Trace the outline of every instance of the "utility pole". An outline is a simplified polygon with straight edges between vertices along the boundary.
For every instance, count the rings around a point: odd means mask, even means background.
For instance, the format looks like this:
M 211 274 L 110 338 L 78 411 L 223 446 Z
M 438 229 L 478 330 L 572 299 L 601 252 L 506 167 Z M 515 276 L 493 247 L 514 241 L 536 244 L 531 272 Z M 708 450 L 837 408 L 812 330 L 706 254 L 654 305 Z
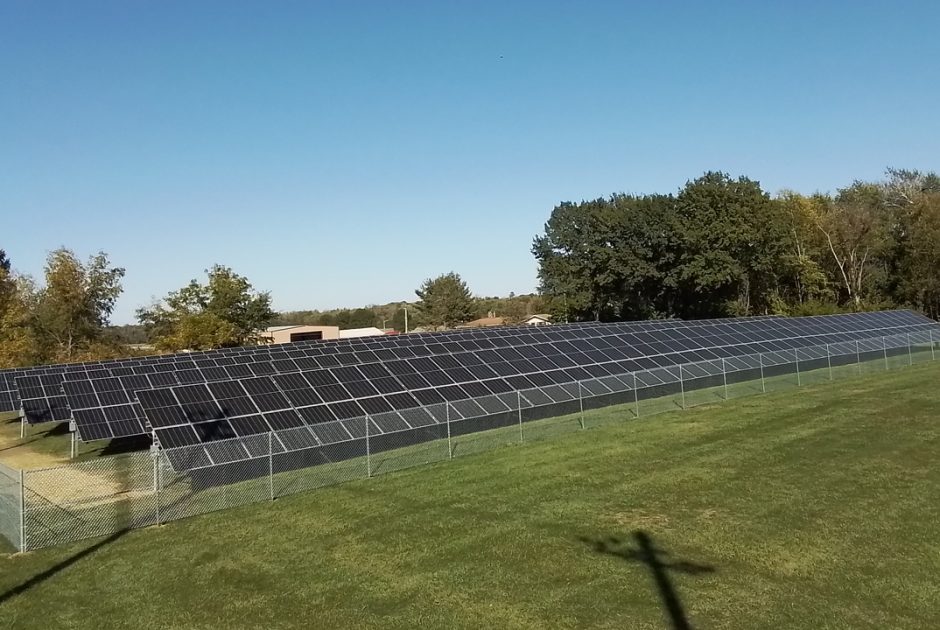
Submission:
M 407 306 L 406 304 L 403 308 L 404 312 L 404 332 L 407 333 L 409 332 L 408 319 L 408 313 Z

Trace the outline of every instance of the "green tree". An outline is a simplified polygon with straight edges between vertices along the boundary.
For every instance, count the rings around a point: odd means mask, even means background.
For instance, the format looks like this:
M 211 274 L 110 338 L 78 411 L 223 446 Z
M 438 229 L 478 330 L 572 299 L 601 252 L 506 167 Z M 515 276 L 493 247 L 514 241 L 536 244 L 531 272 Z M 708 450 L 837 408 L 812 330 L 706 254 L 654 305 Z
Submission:
M 415 292 L 419 300 L 415 305 L 419 321 L 423 324 L 434 327 L 451 327 L 472 319 L 474 312 L 474 301 L 467 285 L 458 274 L 451 272 L 432 279 L 426 279 Z
M 105 330 L 117 299 L 123 291 L 121 281 L 125 273 L 123 268 L 111 267 L 107 254 L 100 252 L 82 263 L 71 250 L 61 248 L 49 253 L 45 269 L 45 283 L 35 296 L 31 321 L 44 361 L 74 361 L 78 355 L 87 356 L 89 348 L 105 344 Z
M 0 271 L 9 273 L 11 270 L 11 264 L 4 250 L 0 248 Z
M 896 244 L 892 236 L 895 218 L 885 205 L 882 190 L 878 185 L 864 182 L 855 182 L 851 186 L 839 190 L 836 197 L 816 219 L 817 228 L 823 235 L 830 254 L 829 262 L 834 270 L 833 274 L 839 281 L 841 299 L 860 311 L 866 298 L 871 302 L 879 303 L 885 296 L 881 290 L 886 283 L 885 264 Z
M 725 173 L 709 172 L 686 185 L 677 197 L 678 224 L 682 243 L 682 250 L 671 278 L 680 291 L 680 300 L 675 306 L 675 313 L 684 317 L 709 317 L 771 312 L 777 287 L 776 272 L 781 266 L 785 252 L 785 224 L 779 208 L 761 188 L 759 183 L 744 177 L 734 179 Z
M 655 195 L 641 197 L 615 195 L 608 199 L 599 199 L 578 204 L 566 202 L 555 207 L 542 235 L 535 238 L 531 249 L 539 264 L 540 291 L 546 299 L 546 305 L 557 321 L 641 318 L 656 316 L 669 308 L 670 287 L 663 283 L 675 259 L 678 244 L 675 228 L 674 200 L 671 196 Z
M 169 294 L 161 301 L 148 308 L 137 309 L 139 323 L 147 327 L 153 341 L 159 348 L 168 350 L 217 348 L 243 345 L 257 341 L 259 332 L 268 326 L 276 315 L 271 309 L 270 293 L 256 291 L 245 277 L 236 274 L 228 267 L 217 265 L 206 271 L 209 280 L 204 284 L 194 279 L 186 286 Z
M 0 369 L 35 364 L 40 360 L 39 347 L 31 325 L 32 286 L 27 278 L 18 278 L 11 273 L 8 260 L 6 265 L 0 264 Z
M 778 195 L 776 202 L 782 210 L 786 226 L 786 244 L 785 265 L 780 269 L 781 297 L 787 304 L 796 308 L 796 312 L 802 312 L 803 307 L 812 308 L 816 305 L 832 301 L 834 296 L 829 286 L 830 281 L 823 264 L 828 254 L 825 242 L 816 226 L 820 216 L 824 214 L 832 199 L 820 194 L 805 196 L 795 192 L 785 190 Z

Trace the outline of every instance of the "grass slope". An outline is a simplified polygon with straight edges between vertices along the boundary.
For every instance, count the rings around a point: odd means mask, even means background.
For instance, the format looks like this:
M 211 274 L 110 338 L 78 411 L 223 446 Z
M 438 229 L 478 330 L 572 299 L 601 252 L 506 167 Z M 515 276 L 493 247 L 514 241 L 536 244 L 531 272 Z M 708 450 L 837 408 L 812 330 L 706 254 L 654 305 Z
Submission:
M 664 628 L 673 623 L 641 545 L 644 535 L 661 551 L 656 557 L 677 597 L 673 611 L 696 627 L 785 628 L 936 628 L 940 595 L 940 477 L 934 464 L 939 456 L 940 365 L 933 364 L 630 421 L 276 500 L 74 545 L 0 558 L 0 627 L 193 628 L 416 628 Z M 599 420 L 624 410 L 592 411 Z

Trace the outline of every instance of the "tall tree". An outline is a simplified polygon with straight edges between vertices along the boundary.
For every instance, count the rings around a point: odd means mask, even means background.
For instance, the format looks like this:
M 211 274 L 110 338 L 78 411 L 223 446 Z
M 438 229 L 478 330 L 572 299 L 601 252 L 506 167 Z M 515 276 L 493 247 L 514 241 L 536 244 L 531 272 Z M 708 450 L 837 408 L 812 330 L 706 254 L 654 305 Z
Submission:
M 0 270 L 9 273 L 11 270 L 11 264 L 4 250 L 0 248 Z
M 644 196 L 615 195 L 607 199 L 599 199 L 578 204 L 566 202 L 555 207 L 542 234 L 534 239 L 532 250 L 539 264 L 540 291 L 548 300 L 549 309 L 558 321 L 591 319 L 596 320 L 639 318 L 661 315 L 669 308 L 670 288 L 663 281 L 675 259 L 677 248 L 673 197 L 660 195 Z
M 709 172 L 686 185 L 676 198 L 682 251 L 672 276 L 680 291 L 681 298 L 675 309 L 677 314 L 688 317 L 716 316 L 770 312 L 777 288 L 776 274 L 785 252 L 784 222 L 779 208 L 761 188 L 759 183 L 744 177 L 734 179 L 725 173 Z
M 781 287 L 781 298 L 799 312 L 810 303 L 826 302 L 832 298 L 832 292 L 829 287 L 829 279 L 821 262 L 825 260 L 828 254 L 824 240 L 816 226 L 820 216 L 824 214 L 831 201 L 827 196 L 819 195 L 805 196 L 795 192 L 785 190 L 778 195 L 776 202 L 783 211 L 783 217 L 786 223 L 786 247 L 785 264 L 779 271 Z
M 866 297 L 873 301 L 878 301 L 884 296 L 879 293 L 879 283 L 885 281 L 877 275 L 884 269 L 882 257 L 889 253 L 893 247 L 892 230 L 894 226 L 892 213 L 887 210 L 880 186 L 870 183 L 857 182 L 839 191 L 835 199 L 817 219 L 817 227 L 824 236 L 841 288 L 842 297 L 857 310 L 861 310 Z
M 0 369 L 33 364 L 41 360 L 37 340 L 31 326 L 31 307 L 33 291 L 29 279 L 14 276 L 7 265 L 0 264 Z
M 432 279 L 426 279 L 415 292 L 419 300 L 415 306 L 419 319 L 423 324 L 435 327 L 451 327 L 472 319 L 474 312 L 474 300 L 467 285 L 458 274 L 451 272 Z
M 258 333 L 274 319 L 269 292 L 257 292 L 246 278 L 235 273 L 228 267 L 217 265 L 206 271 L 208 279 L 205 285 L 194 279 L 187 286 L 168 294 L 166 298 L 148 308 L 137 309 L 138 321 L 147 328 L 154 342 L 159 348 L 168 350 L 197 349 L 238 346 L 258 341 Z
M 123 291 L 121 282 L 125 273 L 125 269 L 111 266 L 107 254 L 100 252 L 82 263 L 71 250 L 61 248 L 49 253 L 45 269 L 45 283 L 36 296 L 32 320 L 35 333 L 39 340 L 44 358 L 55 361 L 74 361 L 78 355 L 86 356 L 90 347 L 102 343 L 105 337 L 105 330 L 117 299 Z

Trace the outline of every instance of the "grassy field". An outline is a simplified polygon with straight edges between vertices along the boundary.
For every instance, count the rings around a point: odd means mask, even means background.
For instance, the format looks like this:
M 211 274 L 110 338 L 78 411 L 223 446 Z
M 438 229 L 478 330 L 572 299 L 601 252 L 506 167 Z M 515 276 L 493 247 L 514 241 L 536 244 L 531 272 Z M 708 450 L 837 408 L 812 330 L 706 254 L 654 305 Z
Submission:
M 70 457 L 71 439 L 67 422 L 45 423 L 34 425 L 27 425 L 25 435 L 21 438 L 21 423 L 17 414 L 0 412 L 0 462 L 18 469 L 40 468 L 71 462 L 82 461 L 147 448 L 150 441 L 142 436 L 85 443 L 78 441 L 75 459 Z
M 940 475 L 934 465 L 939 455 L 940 365 L 932 364 L 633 420 L 621 408 L 589 412 L 587 430 L 254 505 L 52 549 L 0 557 L 0 627 L 297 628 L 530 628 L 534 627 L 681 628 L 683 623 L 702 628 L 921 628 L 938 626 L 940 593 Z

